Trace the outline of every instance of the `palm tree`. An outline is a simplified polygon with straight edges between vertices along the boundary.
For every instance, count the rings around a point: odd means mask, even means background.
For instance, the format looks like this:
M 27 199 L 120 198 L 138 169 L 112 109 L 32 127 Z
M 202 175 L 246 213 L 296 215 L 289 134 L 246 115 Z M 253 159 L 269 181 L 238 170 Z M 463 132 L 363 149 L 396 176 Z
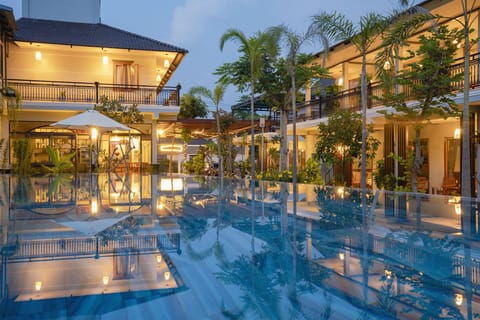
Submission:
M 252 187 L 255 184 L 255 166 L 254 133 L 254 114 L 255 116 L 254 103 L 255 85 L 262 72 L 262 68 L 265 56 L 270 55 L 274 56 L 278 50 L 277 40 L 270 33 L 260 32 L 249 38 L 247 38 L 243 32 L 237 29 L 228 29 L 222 36 L 220 40 L 220 50 L 223 50 L 225 43 L 230 40 L 239 42 L 240 46 L 239 51 L 243 52 L 247 58 L 250 64 L 250 93 L 251 115 L 251 150 L 250 154 L 251 176 Z M 255 190 L 252 188 L 252 197 Z
M 472 196 L 471 176 L 470 157 L 470 123 L 469 102 L 470 80 L 470 54 L 471 46 L 470 39 L 471 25 L 477 20 L 472 18 L 470 12 L 473 12 L 473 10 L 476 1 L 473 1 L 472 7 L 472 11 L 469 11 L 467 4 L 467 0 L 462 0 L 463 18 L 463 22 L 462 24 L 463 28 L 464 46 L 463 50 L 464 56 L 464 94 L 462 116 L 462 159 L 461 182 L 461 195 L 464 197 L 468 197 Z M 477 189 L 477 198 L 480 193 Z
M 355 27 L 352 21 L 348 20 L 345 16 L 336 12 L 329 14 L 324 12 L 319 15 L 314 16 L 310 29 L 319 34 L 323 34 L 338 41 L 343 41 L 350 40 L 354 45 L 360 54 L 362 58 L 361 87 L 361 109 L 362 131 L 361 164 L 361 177 L 360 186 L 362 191 L 361 202 L 363 221 L 364 223 L 362 229 L 364 235 L 368 233 L 367 204 L 366 189 L 366 173 L 367 145 L 368 131 L 366 117 L 368 99 L 366 66 L 367 64 L 367 52 L 381 34 L 385 24 L 385 20 L 381 15 L 374 13 L 370 13 L 360 18 L 358 27 Z M 367 297 L 366 285 L 368 282 L 368 261 L 367 246 L 363 237 L 363 244 L 364 252 L 362 260 L 363 280 L 363 294 L 366 301 Z
M 337 41 L 343 41 L 350 40 L 361 55 L 362 59 L 361 86 L 362 139 L 361 174 L 361 188 L 364 192 L 366 188 L 366 172 L 367 142 L 368 132 L 366 120 L 366 113 L 368 101 L 366 65 L 367 65 L 367 55 L 368 51 L 380 35 L 385 25 L 385 19 L 381 15 L 374 13 L 370 13 L 360 18 L 358 27 L 355 27 L 352 21 L 348 20 L 344 15 L 337 12 L 331 13 L 324 12 L 317 15 L 313 16 L 310 28 L 313 32 L 326 36 Z M 362 203 L 366 200 L 362 197 Z
M 222 83 L 218 83 L 212 92 L 210 90 L 202 86 L 193 87 L 189 90 L 193 94 L 198 94 L 210 99 L 215 106 L 216 110 L 216 122 L 217 128 L 218 144 L 217 148 L 219 163 L 219 175 L 220 179 L 222 179 L 224 172 L 223 158 L 221 152 L 221 146 L 220 139 L 221 135 L 220 120 L 219 106 L 224 97 L 226 91 L 227 85 Z
M 296 194 L 297 174 L 297 150 L 296 127 L 296 95 L 297 91 L 296 82 L 298 59 L 301 47 L 307 42 L 311 40 L 313 36 L 313 33 L 307 32 L 303 34 L 297 33 L 284 25 L 281 25 L 276 27 L 270 28 L 270 32 L 285 41 L 287 52 L 286 62 L 288 74 L 289 74 L 291 82 L 290 95 L 292 114 L 292 134 L 293 138 L 292 169 L 293 199 L 293 211 L 296 215 L 296 200 L 297 192 Z

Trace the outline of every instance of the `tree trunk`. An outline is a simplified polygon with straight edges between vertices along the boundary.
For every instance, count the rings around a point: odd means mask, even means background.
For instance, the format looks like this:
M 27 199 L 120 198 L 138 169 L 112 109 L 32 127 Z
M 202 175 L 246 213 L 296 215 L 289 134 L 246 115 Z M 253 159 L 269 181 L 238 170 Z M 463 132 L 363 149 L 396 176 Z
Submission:
M 467 0 L 463 0 L 462 3 L 464 18 L 464 71 L 464 92 L 462 122 L 462 159 L 461 163 L 462 167 L 461 172 L 461 193 L 462 197 L 471 197 L 472 195 L 471 179 L 470 156 L 470 127 L 469 98 L 470 80 L 469 63 L 470 65 L 469 57 L 470 53 L 469 24 L 469 17 L 467 5 Z
M 217 145 L 217 149 L 218 155 L 217 153 L 219 163 L 218 174 L 218 175 L 222 180 L 224 171 L 223 166 L 223 160 L 221 152 L 221 135 L 220 122 L 220 118 L 218 104 L 216 106 L 216 114 L 217 134 L 218 138 Z
M 361 98 L 362 110 L 361 114 L 362 122 L 362 136 L 361 159 L 361 176 L 360 185 L 362 197 L 361 199 L 362 207 L 362 211 L 363 219 L 367 219 L 367 210 L 366 206 L 367 202 L 366 197 L 366 169 L 367 147 L 367 138 L 368 134 L 366 116 L 368 99 L 367 84 L 366 63 L 367 65 L 366 56 L 366 52 L 364 49 L 362 52 L 362 63 L 361 86 Z
M 420 140 L 421 131 L 420 127 L 416 126 L 415 129 L 415 142 L 414 140 L 415 148 L 415 153 L 412 166 L 411 173 L 411 184 L 412 192 L 416 193 L 417 191 L 417 177 L 420 172 L 423 161 L 423 158 L 421 154 L 421 138 Z
M 280 122 L 280 134 L 281 138 L 280 145 L 280 152 L 279 171 L 281 172 L 287 169 L 288 151 L 288 141 L 287 130 L 288 114 L 288 110 L 281 109 Z
M 254 82 L 252 78 L 251 85 L 251 98 L 250 96 L 251 102 L 251 134 L 250 155 L 250 165 L 251 171 L 250 169 L 252 183 L 254 184 L 255 177 L 256 173 L 255 164 L 255 151 L 254 130 L 254 115 L 255 111 L 254 106 Z M 254 187 L 253 186 L 252 191 L 253 192 L 254 191 Z M 252 201 L 253 199 L 254 193 L 253 195 L 252 193 Z M 253 66 L 252 69 L 253 71 Z

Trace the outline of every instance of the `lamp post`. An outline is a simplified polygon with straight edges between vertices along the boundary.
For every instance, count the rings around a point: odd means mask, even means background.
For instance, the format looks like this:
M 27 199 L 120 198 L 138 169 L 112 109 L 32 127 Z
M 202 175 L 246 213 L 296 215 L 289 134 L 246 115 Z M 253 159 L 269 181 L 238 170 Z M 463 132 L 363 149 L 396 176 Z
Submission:
M 96 148 L 98 136 L 98 130 L 95 128 L 91 128 L 91 139 L 90 158 L 90 169 L 92 173 L 94 168 L 93 168 L 96 163 L 93 158 L 93 155 L 96 154 L 96 149 L 94 152 L 93 148 L 95 145 L 95 149 Z

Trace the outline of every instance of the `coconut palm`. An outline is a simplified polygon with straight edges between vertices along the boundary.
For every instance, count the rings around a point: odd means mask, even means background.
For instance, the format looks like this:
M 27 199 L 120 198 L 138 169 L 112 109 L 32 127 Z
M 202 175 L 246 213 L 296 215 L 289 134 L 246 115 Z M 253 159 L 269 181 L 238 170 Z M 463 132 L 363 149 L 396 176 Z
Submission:
M 219 176 L 221 180 L 224 173 L 223 158 L 221 152 L 221 148 L 220 137 L 221 135 L 220 120 L 219 106 L 224 97 L 226 91 L 227 85 L 219 82 L 216 86 L 213 91 L 210 90 L 202 86 L 194 87 L 191 88 L 190 91 L 192 94 L 198 94 L 203 96 L 207 98 L 212 101 L 215 106 L 216 110 L 216 115 L 215 113 L 216 120 L 218 140 L 218 145 L 217 147 L 219 163 Z
M 255 85 L 261 74 L 265 56 L 270 55 L 275 56 L 278 51 L 277 39 L 274 38 L 271 33 L 263 32 L 259 32 L 248 39 L 243 32 L 237 29 L 228 29 L 222 36 L 220 40 L 220 50 L 223 50 L 224 46 L 227 41 L 236 41 L 240 43 L 239 51 L 244 53 L 250 64 L 250 93 L 251 115 L 251 149 L 250 155 L 251 177 L 252 186 L 254 186 L 255 174 L 255 166 L 254 133 L 254 116 L 255 112 L 254 107 L 254 103 Z M 252 187 L 252 196 L 255 190 Z
M 362 133 L 361 179 L 361 189 L 366 190 L 366 171 L 367 149 L 367 143 L 368 131 L 366 121 L 366 113 L 368 101 L 367 82 L 367 75 L 366 70 L 367 60 L 366 56 L 368 51 L 380 35 L 386 24 L 384 17 L 375 13 L 370 13 L 361 17 L 358 26 L 354 26 L 353 22 L 347 19 L 344 15 L 337 12 L 331 13 L 324 12 L 312 17 L 311 32 L 324 35 L 337 41 L 343 41 L 350 40 L 360 54 L 362 58 L 361 87 Z M 362 203 L 366 200 L 363 198 Z
M 296 211 L 296 193 L 297 171 L 297 151 L 296 128 L 296 96 L 297 88 L 296 83 L 298 59 L 299 58 L 300 50 L 304 44 L 312 40 L 314 34 L 309 32 L 303 33 L 296 33 L 285 25 L 281 25 L 276 27 L 271 28 L 270 32 L 284 41 L 287 52 L 286 63 L 287 61 L 287 69 L 291 82 L 290 95 L 292 115 L 292 125 L 293 147 L 292 179 L 293 187 L 293 198 L 294 214 Z
M 349 20 L 342 14 L 335 12 L 331 14 L 324 12 L 313 17 L 310 28 L 311 32 L 322 34 L 337 41 L 343 41 L 350 40 L 362 57 L 361 88 L 361 109 L 362 131 L 361 164 L 361 177 L 360 186 L 362 191 L 361 204 L 363 219 L 365 227 L 362 227 L 364 234 L 368 234 L 367 204 L 366 189 L 366 171 L 368 131 L 366 117 L 368 100 L 366 67 L 367 63 L 367 53 L 377 39 L 380 35 L 385 26 L 385 19 L 381 15 L 374 13 L 370 13 L 360 18 L 359 24 L 356 28 L 351 20 Z M 362 260 L 363 280 L 364 284 L 368 283 L 368 255 L 366 251 L 365 241 L 363 241 L 364 252 Z M 363 288 L 363 294 L 366 301 L 367 291 L 365 284 Z
M 472 195 L 470 157 L 470 123 L 469 102 L 470 80 L 470 51 L 471 49 L 470 34 L 473 23 L 475 23 L 476 19 L 472 17 L 470 12 L 473 12 L 473 9 L 476 4 L 474 0 L 470 11 L 467 5 L 467 0 L 463 0 L 461 1 L 463 12 L 463 20 L 462 24 L 463 28 L 464 46 L 463 50 L 464 56 L 464 92 L 462 116 L 462 159 L 461 182 L 461 195 L 464 197 L 469 197 Z M 477 188 L 477 198 L 480 193 Z

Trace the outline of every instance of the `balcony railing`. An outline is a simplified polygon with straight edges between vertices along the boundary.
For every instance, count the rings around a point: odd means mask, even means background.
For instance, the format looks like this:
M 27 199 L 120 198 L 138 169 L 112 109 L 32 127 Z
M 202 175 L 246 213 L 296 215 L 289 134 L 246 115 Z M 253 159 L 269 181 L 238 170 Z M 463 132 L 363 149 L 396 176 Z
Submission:
M 346 90 L 330 96 L 322 96 L 305 103 L 297 104 L 297 121 L 302 121 L 322 118 L 330 116 L 336 109 L 344 109 L 354 111 L 361 111 L 361 94 L 360 87 L 352 89 Z M 477 53 L 470 56 L 470 63 L 469 67 L 470 75 L 470 88 L 475 88 L 480 86 L 480 54 Z M 383 89 L 379 82 L 375 82 L 368 86 L 369 107 L 376 107 L 382 105 L 381 100 L 372 97 L 382 98 L 383 94 Z M 459 58 L 449 69 L 452 74 L 464 73 L 464 58 Z M 464 83 L 463 79 L 452 83 L 453 89 L 458 91 L 463 90 Z M 407 99 L 414 97 L 408 88 L 400 88 L 405 94 Z M 292 122 L 292 113 L 290 112 L 288 118 L 289 123 Z
M 13 253 L 9 258 L 11 260 L 34 259 L 42 258 L 65 257 L 90 256 L 113 254 L 120 249 L 135 249 L 139 251 L 146 251 L 159 249 L 165 251 L 177 251 L 180 247 L 180 239 L 179 234 L 172 234 L 148 235 L 135 235 L 125 236 L 117 240 L 107 240 L 106 243 L 102 243 L 101 239 L 94 237 L 67 239 L 52 239 L 30 240 L 23 240 L 18 242 Z
M 179 106 L 180 86 L 174 87 L 164 87 L 159 92 L 157 86 L 135 85 L 119 85 L 98 83 L 55 81 L 31 80 L 10 79 L 7 86 L 14 89 L 20 93 L 22 101 L 47 102 L 86 103 L 99 103 L 102 97 L 106 97 L 110 100 L 115 100 L 123 104 L 132 104 L 161 105 L 166 106 L 170 105 Z

